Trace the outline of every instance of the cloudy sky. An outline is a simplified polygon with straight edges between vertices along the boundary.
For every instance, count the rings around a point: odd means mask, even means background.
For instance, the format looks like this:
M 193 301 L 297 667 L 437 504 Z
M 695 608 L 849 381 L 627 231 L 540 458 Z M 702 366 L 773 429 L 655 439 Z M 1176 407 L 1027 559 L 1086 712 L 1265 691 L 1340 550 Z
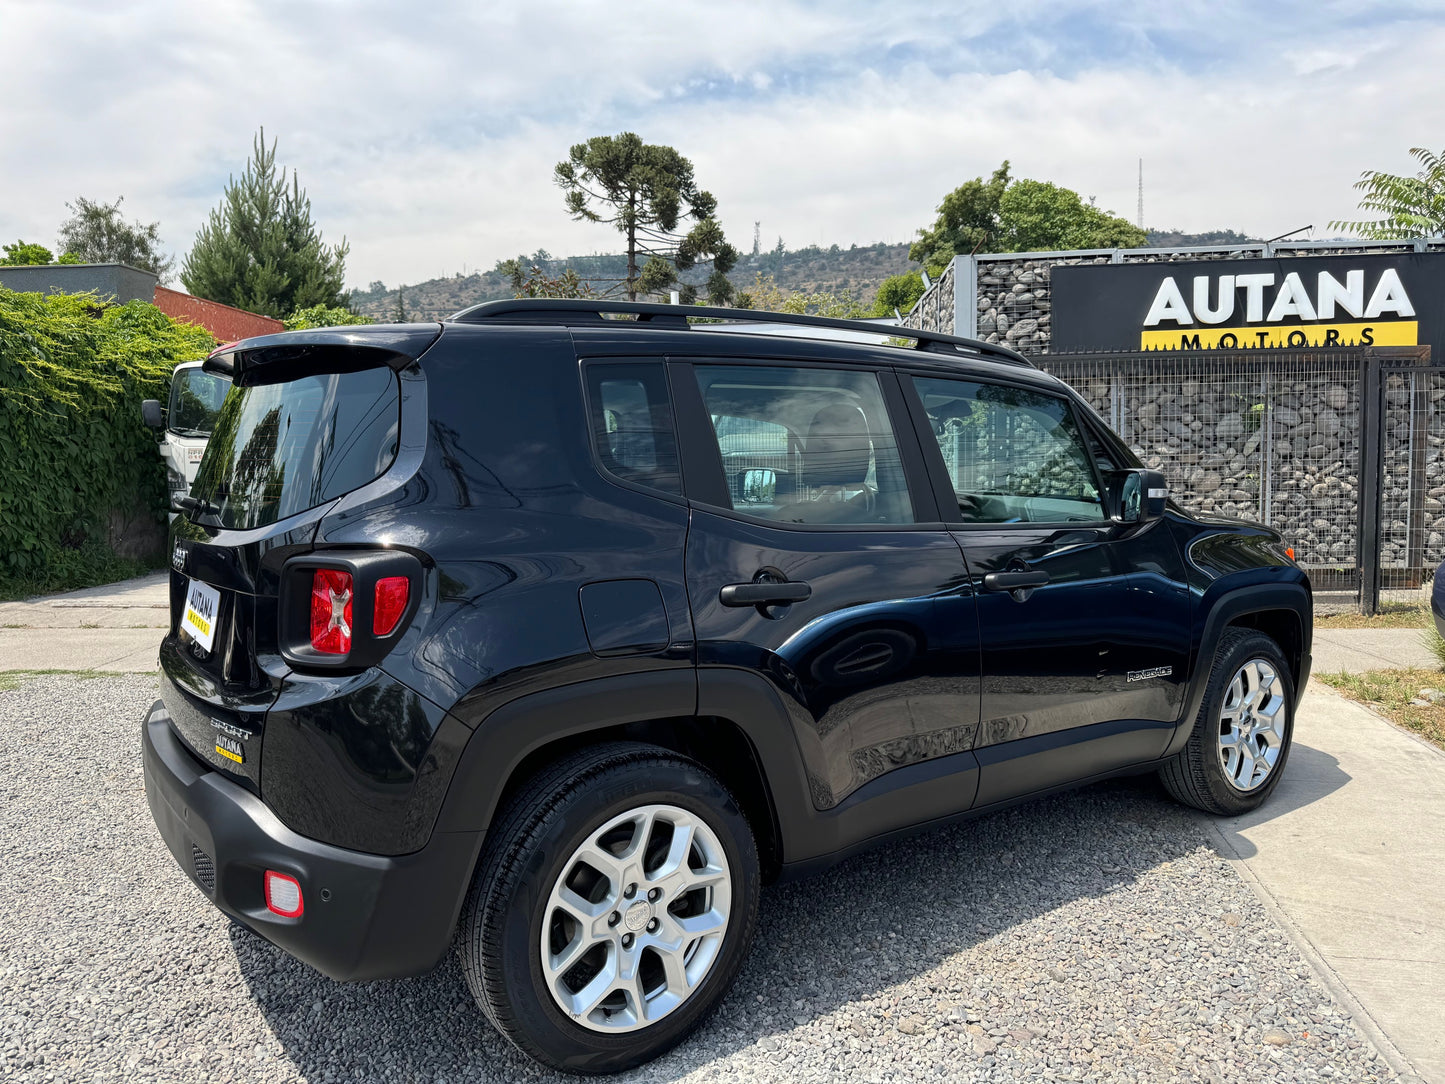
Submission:
M 258 126 L 279 141 L 279 161 L 298 170 L 326 238 L 350 240 L 349 283 L 413 282 L 544 248 L 557 255 L 619 250 L 615 233 L 568 219 L 550 170 L 575 141 L 629 129 L 690 156 L 733 242 L 746 249 L 759 219 L 765 246 L 903 241 L 929 221 L 943 193 L 1009 158 L 1015 175 L 1054 180 L 1133 220 L 1139 158 L 1144 158 L 1146 224 L 1190 231 L 1229 227 L 1265 237 L 1354 215 L 1352 183 L 1366 167 L 1411 172 L 1410 146 L 1445 147 L 1445 1 L 1027 0 L 946 3 L 753 0 L 483 3 L 479 2 L 101 3 L 57 0 L 0 0 L 0 237 L 52 244 L 68 198 L 124 199 L 130 216 L 159 221 L 165 246 L 183 255 L 231 173 L 242 171 Z

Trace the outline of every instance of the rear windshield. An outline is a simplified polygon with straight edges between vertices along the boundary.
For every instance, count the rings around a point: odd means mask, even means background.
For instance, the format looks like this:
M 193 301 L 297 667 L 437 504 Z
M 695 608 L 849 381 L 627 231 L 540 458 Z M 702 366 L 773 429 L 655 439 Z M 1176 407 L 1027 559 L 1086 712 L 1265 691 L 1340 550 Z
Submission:
M 172 379 L 167 425 L 169 429 L 187 436 L 204 436 L 212 431 L 220 408 L 231 385 L 226 377 L 209 373 L 198 367 L 176 369 Z
M 309 376 L 284 383 L 232 388 L 224 401 L 190 495 L 203 503 L 193 515 L 196 519 L 238 529 L 258 528 L 324 503 L 374 480 L 388 468 L 396 454 L 400 407 L 397 376 L 385 367 L 347 373 Z

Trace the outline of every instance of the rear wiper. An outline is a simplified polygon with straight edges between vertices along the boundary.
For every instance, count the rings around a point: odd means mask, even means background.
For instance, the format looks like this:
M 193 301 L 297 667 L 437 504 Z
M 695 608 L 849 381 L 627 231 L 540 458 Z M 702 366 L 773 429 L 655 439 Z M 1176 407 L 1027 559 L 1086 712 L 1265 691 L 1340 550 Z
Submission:
M 200 498 L 187 495 L 176 498 L 173 502 L 173 509 L 187 513 L 188 518 L 194 518 L 194 515 L 202 515 L 206 514 L 219 515 L 220 506 Z

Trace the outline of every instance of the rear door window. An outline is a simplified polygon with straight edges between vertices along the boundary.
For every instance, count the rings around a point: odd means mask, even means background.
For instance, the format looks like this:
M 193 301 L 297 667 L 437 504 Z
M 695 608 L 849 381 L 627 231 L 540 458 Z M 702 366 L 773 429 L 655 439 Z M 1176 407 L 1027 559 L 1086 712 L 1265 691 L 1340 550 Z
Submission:
M 875 372 L 777 366 L 697 365 L 693 366 L 718 447 L 731 507 L 738 512 L 779 523 L 824 525 L 909 524 L 915 521 L 898 448 Z
M 392 464 L 397 448 L 400 408 L 398 379 L 391 369 L 383 367 L 347 373 L 314 375 L 286 382 L 233 388 L 222 405 L 190 495 L 204 503 L 195 516 L 200 521 L 240 530 L 261 527 L 335 499 L 378 478 Z

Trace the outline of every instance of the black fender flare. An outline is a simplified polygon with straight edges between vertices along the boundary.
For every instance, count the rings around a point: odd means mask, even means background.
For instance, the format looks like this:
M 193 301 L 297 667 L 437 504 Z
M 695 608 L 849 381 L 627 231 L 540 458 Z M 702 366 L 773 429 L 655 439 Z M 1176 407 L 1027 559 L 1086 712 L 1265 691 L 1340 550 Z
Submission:
M 460 757 L 434 828 L 438 832 L 486 831 L 508 782 L 528 757 L 554 742 L 633 723 L 672 718 L 722 717 L 735 725 L 748 739 L 786 849 L 789 829 L 812 817 L 809 786 L 789 716 L 775 690 L 762 677 L 744 670 L 724 667 L 686 668 L 621 674 L 579 682 L 525 695 L 497 707 L 477 724 Z
M 1209 607 L 1193 665 L 1193 672 L 1179 724 L 1164 754 L 1169 757 L 1179 752 L 1187 742 L 1205 695 L 1215 650 L 1226 627 L 1242 616 L 1269 611 L 1285 611 L 1293 613 L 1300 624 L 1300 657 L 1296 660 L 1295 703 L 1296 708 L 1309 676 L 1313 606 L 1309 591 L 1303 583 L 1291 582 L 1245 586 L 1230 590 L 1205 603 Z

